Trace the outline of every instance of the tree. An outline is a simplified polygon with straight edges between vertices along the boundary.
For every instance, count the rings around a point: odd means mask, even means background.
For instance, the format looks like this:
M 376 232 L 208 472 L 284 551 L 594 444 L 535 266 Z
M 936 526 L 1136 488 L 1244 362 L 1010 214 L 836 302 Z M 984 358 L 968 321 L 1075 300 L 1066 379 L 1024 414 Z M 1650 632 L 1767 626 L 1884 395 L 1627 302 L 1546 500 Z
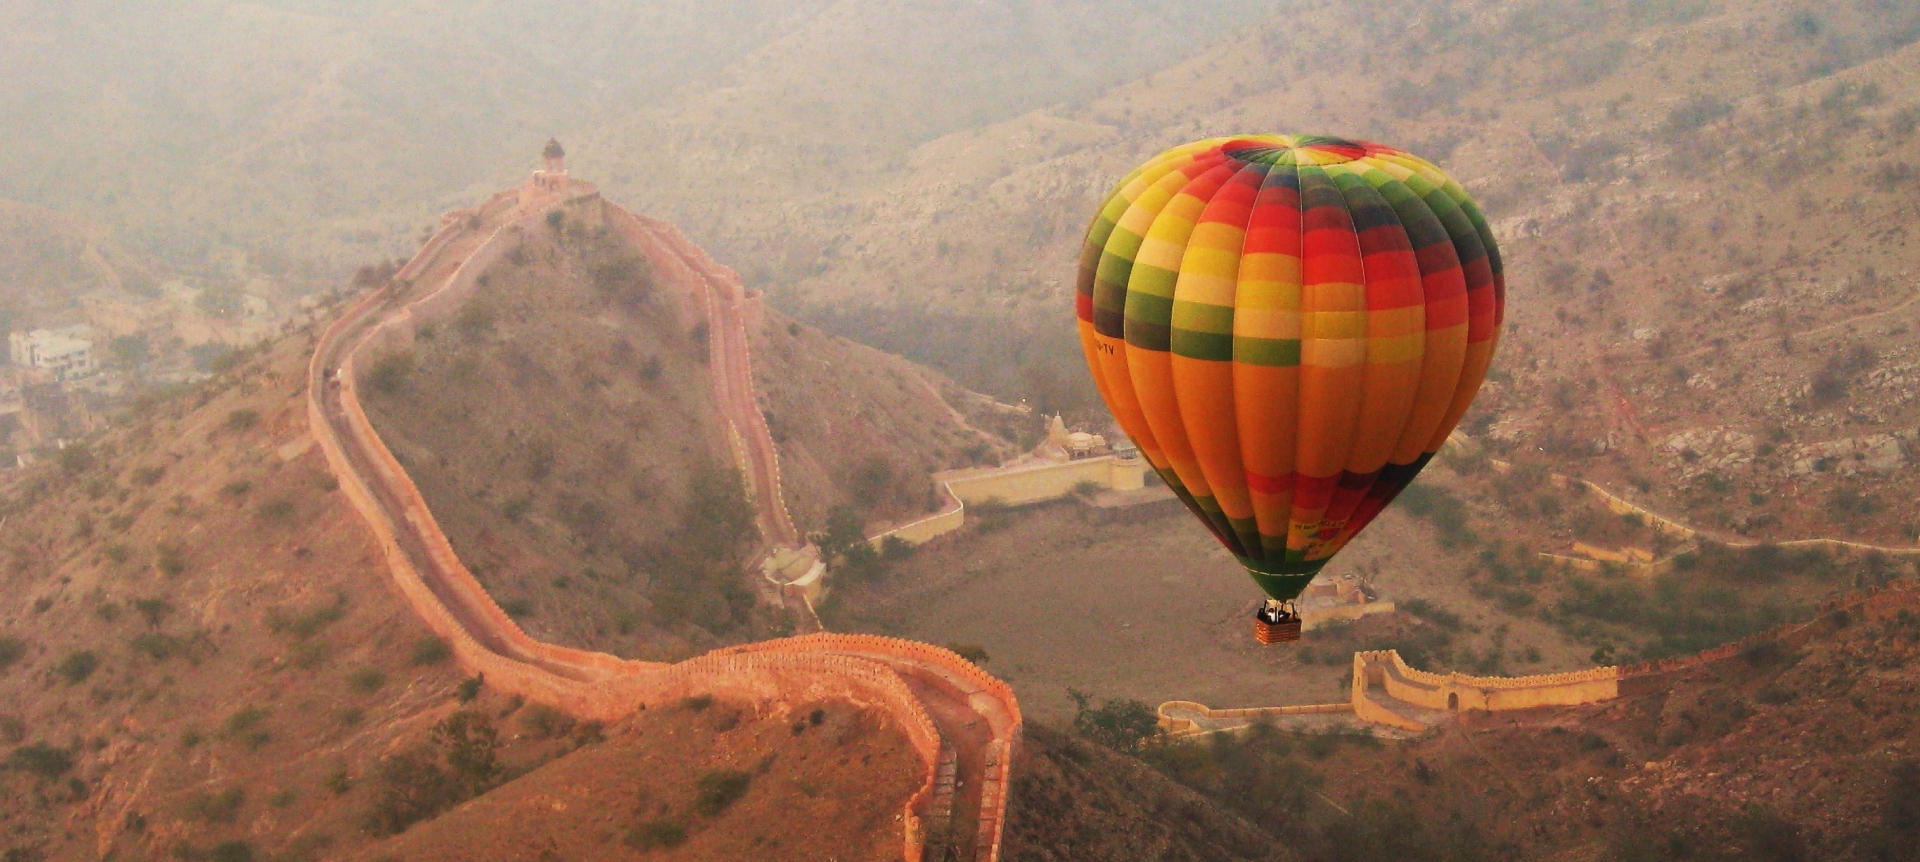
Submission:
M 497 761 L 498 734 L 484 713 L 463 710 L 454 714 L 430 729 L 429 737 L 442 748 L 447 764 L 467 796 L 477 795 L 490 788 L 503 772 Z
M 1068 695 L 1077 704 L 1073 727 L 1080 735 L 1120 752 L 1134 754 L 1160 733 L 1157 715 L 1152 707 L 1141 701 L 1128 699 L 1106 699 L 1098 709 L 1090 708 L 1091 696 L 1076 689 L 1068 688 Z

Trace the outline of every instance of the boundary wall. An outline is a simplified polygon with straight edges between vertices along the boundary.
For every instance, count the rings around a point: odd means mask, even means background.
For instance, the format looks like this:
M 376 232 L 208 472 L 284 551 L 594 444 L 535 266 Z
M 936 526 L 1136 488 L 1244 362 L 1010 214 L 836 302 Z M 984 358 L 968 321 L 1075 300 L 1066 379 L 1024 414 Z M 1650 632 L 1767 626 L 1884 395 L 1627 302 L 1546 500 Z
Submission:
M 1591 481 L 1549 472 L 1546 479 L 1559 488 L 1585 492 L 1599 500 L 1615 515 L 1636 515 L 1656 531 L 1686 540 L 1708 539 L 1721 542 L 1729 547 L 1745 549 L 1768 545 L 1784 548 L 1820 547 L 1841 550 L 1876 552 L 1896 556 L 1920 556 L 1920 547 L 1884 546 L 1827 537 L 1782 540 L 1775 542 L 1751 541 L 1725 541 L 1627 500 Z M 1599 572 L 1611 566 L 1642 577 L 1650 577 L 1673 570 L 1673 558 L 1640 560 L 1589 559 L 1543 552 L 1539 555 L 1554 563 L 1579 570 Z M 1497 472 L 1507 473 L 1515 469 L 1512 463 L 1488 457 L 1487 464 Z M 1633 556 L 1646 553 L 1638 549 L 1626 549 L 1620 556 Z M 1464 448 L 1470 445 L 1456 442 L 1450 436 L 1449 443 Z M 1576 552 L 1589 553 L 1577 545 Z
M 358 399 L 354 362 L 360 347 L 409 340 L 418 323 L 441 316 L 472 289 L 478 274 L 550 208 L 588 195 L 534 195 L 513 201 L 511 191 L 496 196 L 471 215 L 517 214 L 483 238 L 441 286 L 365 329 L 362 324 L 394 300 L 396 287 L 416 279 L 483 221 L 465 216 L 449 219 L 387 286 L 365 296 L 322 332 L 309 365 L 308 417 L 311 430 L 350 504 L 365 518 L 385 558 L 395 586 L 428 627 L 447 640 L 463 669 L 484 675 L 490 685 L 592 720 L 614 721 L 653 703 L 705 692 L 777 710 L 796 699 L 841 698 L 882 710 L 893 718 L 920 756 L 926 772 L 902 813 L 905 860 L 921 862 L 926 834 L 922 818 L 933 795 L 943 741 L 936 723 L 902 674 L 933 673 L 965 695 L 967 704 L 993 724 L 993 739 L 986 747 L 976 860 L 998 860 L 1012 750 L 1020 738 L 1021 718 L 1011 687 L 947 650 L 908 641 L 863 635 L 818 635 L 734 647 L 674 665 L 635 661 L 535 641 L 504 613 L 460 561 L 417 488 L 374 429 Z M 337 393 L 337 403 L 330 412 L 329 393 Z M 344 350 L 337 369 L 328 364 Z

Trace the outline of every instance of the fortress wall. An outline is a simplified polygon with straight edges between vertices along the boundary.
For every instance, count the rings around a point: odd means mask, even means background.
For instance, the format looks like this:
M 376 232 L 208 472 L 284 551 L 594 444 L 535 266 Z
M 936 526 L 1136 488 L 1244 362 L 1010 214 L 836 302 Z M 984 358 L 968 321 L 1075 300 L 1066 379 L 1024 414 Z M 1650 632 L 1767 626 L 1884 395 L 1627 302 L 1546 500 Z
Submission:
M 942 670 L 947 679 L 968 693 L 970 705 L 988 719 L 994 738 L 981 782 L 982 804 L 977 847 L 985 854 L 985 862 L 998 862 L 1012 762 L 1022 736 L 1023 720 L 1019 705 L 1010 686 L 952 651 L 924 643 L 874 635 L 818 633 L 774 641 L 742 645 L 715 652 L 722 655 L 776 651 L 819 650 L 885 659 L 896 659 Z
M 949 499 L 947 504 L 938 513 L 877 534 L 869 538 L 868 542 L 877 549 L 890 537 L 895 537 L 914 545 L 922 544 L 938 536 L 964 527 L 965 503 L 944 483 L 940 484 Z
M 391 287 L 367 295 L 323 332 L 309 367 L 308 415 L 311 428 L 351 504 L 368 520 L 401 594 L 432 630 L 447 639 L 463 669 L 485 676 L 489 685 L 591 720 L 615 721 L 652 700 L 708 693 L 760 703 L 835 697 L 883 710 L 899 723 L 925 764 L 927 777 L 903 813 L 906 859 L 920 860 L 924 835 L 919 815 L 930 798 L 941 742 L 936 726 L 891 662 L 932 670 L 965 695 L 994 727 L 981 788 L 980 859 L 997 861 L 1013 752 L 1020 738 L 1022 715 L 1010 687 L 950 651 L 922 643 L 868 635 L 815 635 L 729 648 L 678 665 L 638 662 L 534 641 L 506 616 L 455 554 L 414 483 L 372 427 L 358 398 L 353 349 L 341 363 L 339 400 L 351 441 L 372 460 L 369 477 L 359 473 L 326 415 L 324 361 L 347 335 L 347 326 L 390 298 Z M 535 214 L 497 229 L 448 279 L 445 286 L 379 324 L 359 345 L 384 344 L 383 336 L 446 313 L 482 270 L 504 252 L 503 233 L 541 215 Z M 423 544 L 441 587 L 505 641 L 505 654 L 477 639 L 422 576 L 398 541 L 399 529 L 367 482 L 378 481 L 395 500 L 399 515 Z M 414 278 L 465 228 L 460 219 L 450 223 L 403 269 Z M 527 205 L 532 210 L 549 202 L 537 198 Z
M 1175 738 L 1208 733 L 1195 720 L 1169 714 L 1173 710 L 1189 711 L 1210 719 L 1229 719 L 1238 718 L 1257 719 L 1262 717 L 1325 714 L 1341 714 L 1355 712 L 1352 702 L 1340 703 L 1271 707 L 1214 709 L 1200 703 L 1188 701 L 1167 701 L 1158 706 L 1159 725 L 1164 732 Z
M 1113 455 L 1028 467 L 1021 467 L 969 476 L 965 475 L 950 476 L 944 480 L 952 492 L 966 503 L 980 503 L 996 498 L 1009 505 L 1020 505 L 1067 496 L 1082 482 L 1092 482 L 1102 487 L 1114 487 L 1116 479 L 1139 481 L 1142 468 L 1137 460 L 1131 466 L 1118 464 Z
M 1371 682 L 1384 675 L 1377 669 L 1369 666 L 1368 657 L 1381 654 L 1373 652 L 1360 652 L 1355 654 L 1350 693 L 1350 703 L 1357 718 L 1368 723 L 1397 728 L 1417 733 L 1426 731 L 1427 725 L 1403 716 L 1373 701 L 1367 693 Z

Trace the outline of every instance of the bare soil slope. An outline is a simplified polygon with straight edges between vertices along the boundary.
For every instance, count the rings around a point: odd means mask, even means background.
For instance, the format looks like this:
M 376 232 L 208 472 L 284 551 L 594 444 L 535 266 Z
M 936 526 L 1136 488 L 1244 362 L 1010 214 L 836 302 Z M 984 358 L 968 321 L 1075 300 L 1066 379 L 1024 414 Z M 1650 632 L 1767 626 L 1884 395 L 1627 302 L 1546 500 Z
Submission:
M 1 842 L 24 858 L 88 858 L 112 853 L 147 856 L 238 840 L 278 847 L 298 835 L 325 835 L 351 845 L 364 798 L 348 789 L 392 744 L 421 734 L 459 681 L 443 650 L 392 591 L 358 516 L 340 499 L 318 453 L 306 444 L 302 384 L 307 340 L 294 337 L 191 392 L 149 406 L 119 429 L 63 452 L 55 462 L 5 476 L 6 572 L 0 585 L 0 739 L 9 753 L 0 772 Z
M 653 708 L 607 730 L 606 741 L 582 748 L 360 855 L 365 858 L 525 860 L 626 860 L 638 857 L 671 860 L 898 860 L 901 846 L 900 807 L 918 785 L 912 779 L 919 760 L 906 739 L 884 719 L 842 702 L 799 703 L 766 715 L 726 702 L 690 702 Z

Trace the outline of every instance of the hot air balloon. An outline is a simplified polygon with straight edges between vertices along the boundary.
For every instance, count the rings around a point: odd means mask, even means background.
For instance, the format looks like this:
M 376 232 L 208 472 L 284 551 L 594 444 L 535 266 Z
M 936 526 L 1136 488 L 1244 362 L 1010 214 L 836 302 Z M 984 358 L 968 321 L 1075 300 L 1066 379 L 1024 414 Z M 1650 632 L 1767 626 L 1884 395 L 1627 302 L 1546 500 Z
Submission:
M 1499 254 L 1485 218 L 1461 186 L 1436 166 L 1407 152 L 1370 142 L 1301 135 L 1259 135 L 1204 140 L 1164 151 L 1119 181 L 1091 223 L 1080 258 L 1076 296 L 1079 335 L 1092 376 L 1114 417 L 1167 485 L 1241 563 L 1270 599 L 1256 614 L 1256 636 L 1264 643 L 1298 639 L 1300 625 L 1292 601 L 1327 563 L 1423 469 L 1465 413 L 1492 361 L 1503 316 L 1504 282 Z

